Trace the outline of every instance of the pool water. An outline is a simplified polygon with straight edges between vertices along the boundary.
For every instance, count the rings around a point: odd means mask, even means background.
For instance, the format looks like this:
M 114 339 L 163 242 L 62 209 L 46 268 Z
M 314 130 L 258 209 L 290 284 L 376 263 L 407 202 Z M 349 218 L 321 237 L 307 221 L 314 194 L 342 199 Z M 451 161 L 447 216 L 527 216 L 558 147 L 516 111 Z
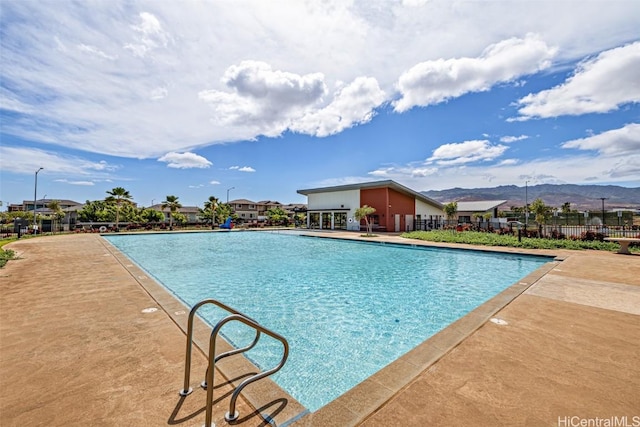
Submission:
M 110 235 L 105 238 L 189 307 L 206 298 L 214 298 L 251 317 L 266 327 L 284 336 L 290 344 L 289 359 L 281 371 L 272 376 L 273 380 L 310 410 L 315 411 L 547 262 L 550 258 L 463 250 L 441 249 L 308 237 L 293 234 L 251 231 L 246 232 L 121 235 Z M 282 345 L 264 335 L 258 346 L 246 355 L 263 370 L 275 366 L 282 356 Z M 224 337 L 236 345 L 246 345 L 254 338 L 254 332 L 238 322 L 231 322 L 222 329 Z M 198 311 L 212 326 L 228 313 L 206 306 Z

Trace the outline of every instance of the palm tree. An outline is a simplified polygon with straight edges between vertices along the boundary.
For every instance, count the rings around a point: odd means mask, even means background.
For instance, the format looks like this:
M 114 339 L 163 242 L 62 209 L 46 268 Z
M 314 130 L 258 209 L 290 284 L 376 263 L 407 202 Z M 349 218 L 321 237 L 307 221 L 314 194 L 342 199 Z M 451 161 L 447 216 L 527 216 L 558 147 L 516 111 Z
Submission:
M 538 224 L 538 232 L 540 237 L 542 237 L 542 230 L 543 226 L 549 218 L 549 213 L 550 209 L 549 206 L 545 205 L 541 198 L 536 198 L 531 205 L 531 210 L 535 215 L 535 220 Z
M 215 196 L 210 196 L 204 204 L 204 208 L 202 212 L 205 219 L 211 219 L 212 227 L 216 220 L 216 212 L 218 209 L 220 203 L 218 198 L 214 197 Z
M 170 224 L 169 229 L 172 230 L 173 218 L 173 214 L 179 211 L 182 206 L 179 202 L 177 196 L 170 195 L 166 196 L 166 200 L 162 202 L 161 209 L 163 210 L 169 207 L 169 216 Z
M 60 201 L 56 200 L 52 200 L 48 203 L 47 208 L 49 208 L 53 212 L 52 216 L 54 220 L 54 223 L 52 229 L 54 233 L 55 231 L 55 224 L 56 226 L 55 220 L 59 220 L 64 217 L 64 213 L 60 206 Z
M 453 220 L 455 217 L 458 210 L 458 206 L 457 201 L 456 201 L 443 205 L 443 210 L 449 222 Z
M 566 221 L 566 225 L 570 224 L 569 223 L 569 216 L 571 212 L 571 203 L 569 202 L 564 202 L 561 208 L 561 212 L 565 215 Z
M 124 204 L 130 204 L 132 197 L 128 191 L 122 187 L 117 187 L 109 191 L 105 192 L 109 195 L 104 201 L 110 204 L 114 204 L 116 209 L 116 222 L 115 226 L 116 232 L 118 229 L 121 206 Z
M 354 217 L 360 222 L 363 218 L 366 224 L 367 230 L 367 236 L 373 235 L 371 229 L 372 225 L 369 220 L 369 216 L 376 212 L 376 209 L 367 205 L 365 205 L 360 208 L 356 209 Z

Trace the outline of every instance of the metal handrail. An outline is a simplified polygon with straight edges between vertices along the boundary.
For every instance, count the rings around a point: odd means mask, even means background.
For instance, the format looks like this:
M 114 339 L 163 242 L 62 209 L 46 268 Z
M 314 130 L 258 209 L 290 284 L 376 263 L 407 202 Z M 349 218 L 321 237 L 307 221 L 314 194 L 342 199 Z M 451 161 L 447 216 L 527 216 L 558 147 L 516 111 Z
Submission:
M 185 369 L 183 389 L 178 392 L 182 396 L 187 396 L 194 390 L 189 386 L 190 380 L 191 360 L 193 336 L 193 320 L 198 309 L 204 305 L 209 304 L 213 304 L 233 314 L 237 314 L 245 317 L 251 320 L 251 318 L 215 299 L 205 299 L 193 306 L 189 313 L 187 331 L 187 337 L 185 361 Z M 244 352 L 253 348 L 258 342 L 260 335 L 260 331 L 256 329 L 256 336 L 251 344 L 245 347 L 222 353 L 215 358 L 214 362 L 226 357 Z M 208 387 L 207 386 L 206 378 L 201 385 L 204 388 Z
M 279 341 L 283 344 L 283 356 L 279 364 L 275 367 L 271 369 L 255 375 L 247 379 L 237 386 L 232 395 L 230 402 L 229 411 L 225 415 L 226 421 L 235 421 L 239 415 L 235 409 L 237 398 L 242 389 L 251 383 L 270 375 L 281 369 L 284 365 L 288 357 L 289 349 L 288 343 L 286 339 L 280 335 L 262 326 L 253 320 L 241 314 L 231 314 L 217 323 L 211 332 L 209 351 L 209 365 L 206 380 L 208 384 L 214 384 L 214 374 L 215 358 L 210 356 L 215 354 L 216 340 L 218 334 L 223 325 L 234 320 L 242 322 L 248 326 L 253 327 L 256 331 L 264 333 Z M 213 386 L 207 388 L 207 400 L 205 422 L 205 427 L 215 427 L 212 421 L 213 397 Z
M 225 419 L 229 422 L 237 420 L 239 413 L 235 410 L 237 399 L 241 391 L 249 384 L 275 373 L 283 367 L 288 357 L 289 347 L 287 340 L 282 336 L 258 324 L 255 320 L 232 308 L 214 299 L 206 299 L 195 305 L 191 310 L 189 314 L 187 332 L 187 342 L 185 362 L 184 388 L 178 392 L 182 396 L 187 396 L 194 390 L 189 385 L 190 378 L 193 326 L 193 320 L 198 309 L 206 304 L 214 304 L 232 314 L 219 321 L 212 330 L 210 337 L 208 363 L 205 379 L 202 383 L 202 387 L 207 389 L 206 420 L 205 427 L 215 427 L 212 418 L 215 363 L 223 358 L 247 351 L 256 346 L 262 332 L 283 343 L 283 356 L 278 365 L 273 368 L 254 375 L 240 383 L 233 391 L 230 402 L 229 411 L 225 415 Z M 239 321 L 255 329 L 256 335 L 252 343 L 245 347 L 228 351 L 215 356 L 216 342 L 220 329 L 227 323 L 234 320 Z M 206 386 L 211 383 L 211 387 Z

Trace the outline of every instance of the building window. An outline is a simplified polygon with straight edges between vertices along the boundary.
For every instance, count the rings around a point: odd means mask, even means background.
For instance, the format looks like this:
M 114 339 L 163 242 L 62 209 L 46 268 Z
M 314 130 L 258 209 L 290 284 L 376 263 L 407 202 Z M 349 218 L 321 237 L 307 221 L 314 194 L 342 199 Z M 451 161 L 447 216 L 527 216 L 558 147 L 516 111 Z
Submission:
M 320 214 L 316 212 L 309 214 L 309 228 L 313 229 L 315 228 L 319 228 L 319 222 Z
M 332 214 L 330 213 L 323 213 L 322 218 L 322 229 L 331 229 L 331 222 Z
M 347 213 L 344 212 L 334 213 L 334 227 L 335 229 L 339 229 L 346 230 L 347 228 Z

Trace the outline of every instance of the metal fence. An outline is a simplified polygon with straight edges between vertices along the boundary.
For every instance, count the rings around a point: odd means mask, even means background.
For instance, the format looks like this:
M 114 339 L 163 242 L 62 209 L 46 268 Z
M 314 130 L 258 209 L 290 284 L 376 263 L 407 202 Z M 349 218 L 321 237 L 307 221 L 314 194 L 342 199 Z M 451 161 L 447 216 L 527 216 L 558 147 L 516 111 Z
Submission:
M 478 231 L 517 235 L 519 228 L 523 237 L 580 240 L 601 240 L 607 237 L 640 237 L 640 226 L 575 225 L 557 224 L 551 224 L 539 225 L 532 223 L 526 225 L 516 221 L 506 223 L 497 221 L 486 221 L 474 223 L 461 223 L 457 221 L 439 220 L 415 220 L 413 230 L 422 231 L 449 229 L 460 231 Z

